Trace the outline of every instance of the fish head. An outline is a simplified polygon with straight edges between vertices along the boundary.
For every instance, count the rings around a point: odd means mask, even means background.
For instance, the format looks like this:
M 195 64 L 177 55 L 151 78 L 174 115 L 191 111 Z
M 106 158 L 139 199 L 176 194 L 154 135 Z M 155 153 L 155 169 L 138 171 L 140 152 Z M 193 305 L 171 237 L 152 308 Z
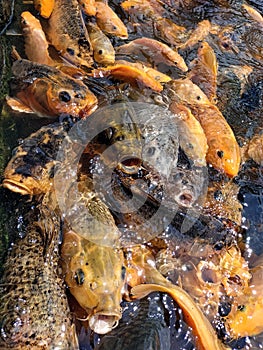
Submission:
M 49 77 L 37 78 L 25 91 L 18 92 L 17 97 L 20 99 L 34 111 L 44 115 L 50 115 L 69 114 L 75 116 L 87 116 L 95 110 L 97 106 L 97 97 L 81 82 L 69 77 L 62 79 L 54 80 Z
M 13 156 L 7 165 L 4 174 L 3 187 L 22 195 L 35 195 L 43 193 L 47 191 L 51 188 L 52 184 L 51 177 L 52 177 L 54 162 L 52 161 L 48 162 L 45 164 L 39 162 L 30 154 L 24 149 L 23 145 L 16 148 L 14 152 Z
M 71 230 L 64 235 L 64 240 L 62 248 L 62 260 L 64 267 L 66 282 L 71 292 L 82 308 L 88 312 L 89 316 L 90 327 L 97 333 L 104 334 L 108 332 L 117 325 L 118 321 L 121 317 L 121 310 L 120 303 L 122 299 L 122 295 L 125 282 L 125 270 L 123 267 L 123 256 L 122 252 L 115 249 L 96 245 L 78 235 Z

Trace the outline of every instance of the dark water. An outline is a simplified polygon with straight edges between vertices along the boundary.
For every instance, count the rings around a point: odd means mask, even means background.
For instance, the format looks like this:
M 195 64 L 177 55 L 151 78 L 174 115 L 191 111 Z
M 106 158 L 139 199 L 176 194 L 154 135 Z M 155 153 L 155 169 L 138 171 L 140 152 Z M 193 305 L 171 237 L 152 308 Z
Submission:
M 223 48 L 216 34 L 210 33 L 206 40 L 215 51 L 219 63 L 218 82 L 218 106 L 233 129 L 238 141 L 241 146 L 256 133 L 263 130 L 263 30 L 261 26 L 250 18 L 241 7 L 243 1 L 217 0 L 211 1 L 197 0 L 195 1 L 169 1 L 162 15 L 173 20 L 189 29 L 193 28 L 200 20 L 208 19 L 215 26 L 224 26 L 230 28 L 226 35 L 228 44 Z M 156 350 L 179 349 L 194 349 L 194 340 L 189 329 L 183 320 L 182 313 L 167 296 L 156 294 L 139 302 L 123 303 L 124 313 L 120 326 L 110 334 L 101 338 L 82 329 L 80 336 L 80 349 L 85 350 L 123 349 L 128 350 L 136 349 L 141 350 L 152 349 Z M 254 255 L 259 256 L 263 254 L 263 168 L 250 160 L 243 164 L 239 174 L 234 181 L 240 188 L 238 198 L 243 206 L 242 217 L 242 239 L 245 244 L 245 256 L 249 259 Z M 0 168 L 1 176 L 13 149 L 19 141 L 51 121 L 44 119 L 39 119 L 35 116 L 12 114 L 8 108 L 4 108 L 0 121 Z M 0 187 L 0 228 L 1 232 L 0 251 L 1 262 L 3 261 L 8 247 L 16 239 L 23 228 L 23 212 L 29 209 L 25 199 Z M 14 13 L 11 0 L 10 5 L 6 10 L 5 18 L 9 22 L 4 22 L 0 16 L 1 46 L 1 52 L 10 56 L 11 45 L 15 44 L 18 51 L 23 56 L 23 41 L 18 23 L 19 19 L 19 13 L 27 9 L 33 11 L 32 5 L 16 3 Z M 130 40 L 142 35 L 151 37 L 156 34 L 152 32 L 153 24 L 151 19 L 129 17 L 119 6 L 120 2 L 116 0 L 111 3 L 112 8 L 120 15 L 128 26 L 130 33 Z M 263 334 L 256 337 L 244 338 L 228 344 L 234 349 L 258 349 L 263 348 Z M 9 76 L 8 71 L 11 65 L 7 62 L 6 71 L 2 77 L 1 86 L 1 107 L 8 90 L 6 80 Z M 187 64 L 196 57 L 197 45 L 181 52 Z M 252 72 L 242 80 L 233 68 L 247 65 L 252 68 Z M 173 78 L 183 77 L 183 72 L 165 66 L 162 72 L 169 73 Z M 263 14 L 263 7 L 260 1 L 251 0 L 246 2 Z M 139 22 L 140 32 L 138 33 L 133 21 Z M 114 44 L 119 45 L 124 41 L 113 39 Z M 196 227 L 203 227 L 207 224 L 200 221 Z

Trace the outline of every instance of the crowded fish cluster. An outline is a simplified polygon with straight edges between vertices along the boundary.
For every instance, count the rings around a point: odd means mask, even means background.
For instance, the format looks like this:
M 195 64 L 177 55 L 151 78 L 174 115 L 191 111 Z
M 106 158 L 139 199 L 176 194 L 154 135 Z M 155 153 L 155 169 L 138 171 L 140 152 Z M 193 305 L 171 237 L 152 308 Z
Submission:
M 182 318 L 193 335 L 193 348 L 209 350 L 232 349 L 243 339 L 245 348 L 252 348 L 250 340 L 263 332 L 262 256 L 250 252 L 243 237 L 242 210 L 237 179 L 243 167 L 250 162 L 259 168 L 263 166 L 263 134 L 260 129 L 249 135 L 235 119 L 238 108 L 235 101 L 248 105 L 249 81 L 253 78 L 262 89 L 263 25 L 262 8 L 256 8 L 246 1 L 139 0 L 111 1 L 87 0 L 36 0 L 21 3 L 16 12 L 19 23 L 18 35 L 23 37 L 23 47 L 14 47 L 2 60 L 12 61 L 11 73 L 6 74 L 7 65 L 3 63 L 2 80 L 8 78 L 8 91 L 0 94 L 4 96 L 3 116 L 11 115 L 15 118 L 39 118 L 39 128 L 19 142 L 4 170 L 2 186 L 17 195 L 29 210 L 24 216 L 24 232 L 9 246 L 0 286 L 0 349 L 105 349 L 117 349 L 114 336 L 108 341 L 108 334 L 116 334 L 123 315 L 122 302 L 132 303 L 156 291 L 168 295 L 182 312 Z M 254 121 L 262 115 L 263 102 L 255 89 L 258 99 L 247 112 L 247 118 Z M 1 35 L 8 39 L 10 21 L 5 13 L 7 20 Z M 235 78 L 239 88 L 228 91 L 229 83 Z M 92 347 L 93 334 L 100 334 L 100 340 Z M 5 5 L 9 15 L 14 9 Z M 132 337 L 128 349 L 134 349 Z M 144 349 L 148 349 L 147 340 L 143 340 Z M 156 344 L 156 349 L 169 349 Z M 176 321 L 168 327 L 177 328 Z

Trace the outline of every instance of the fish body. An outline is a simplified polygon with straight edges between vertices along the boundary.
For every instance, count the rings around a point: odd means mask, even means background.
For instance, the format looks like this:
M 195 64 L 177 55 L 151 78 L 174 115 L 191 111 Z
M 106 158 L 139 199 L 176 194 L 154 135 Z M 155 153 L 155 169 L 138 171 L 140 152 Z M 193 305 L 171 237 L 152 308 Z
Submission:
M 175 122 L 179 132 L 180 145 L 183 149 L 187 156 L 193 161 L 195 165 L 200 166 L 206 166 L 206 156 L 208 148 L 206 136 L 200 123 L 193 115 L 190 109 L 184 105 L 176 102 L 172 101 L 169 107 L 170 111 L 175 114 Z
M 78 66 L 90 67 L 93 63 L 92 56 L 92 49 L 89 38 L 81 13 L 80 5 L 77 0 L 57 0 L 52 13 L 48 21 L 48 25 L 46 32 L 49 41 L 56 49 L 65 60 Z
M 192 47 L 199 42 L 205 40 L 205 39 L 208 35 L 211 29 L 211 23 L 207 20 L 203 20 L 198 23 L 197 27 L 190 32 L 188 39 L 183 43 L 178 45 L 178 48 L 183 49 L 189 48 Z
M 207 318 L 205 316 L 188 293 L 187 293 L 181 288 L 173 284 L 164 278 L 156 269 L 153 262 L 153 256 L 145 248 L 137 247 L 131 250 L 129 255 L 130 263 L 128 260 L 127 263 L 137 265 L 143 269 L 144 271 L 145 284 L 141 284 L 134 286 L 131 290 L 131 294 L 135 299 L 144 297 L 150 293 L 156 291 L 160 291 L 169 294 L 180 307 L 182 308 L 186 322 L 192 327 L 193 331 L 196 336 L 197 348 L 204 350 L 215 350 L 226 349 L 223 344 L 219 341 L 215 332 Z
M 23 35 L 25 39 L 25 51 L 27 58 L 31 61 L 43 64 L 50 65 L 54 65 L 53 61 L 50 56 L 48 50 L 48 43 L 46 39 L 45 34 L 40 23 L 38 19 L 29 12 L 25 11 L 25 12 L 21 13 L 21 23 L 22 27 Z M 36 47 L 38 48 L 36 51 Z
M 64 233 L 64 239 L 62 247 L 61 256 L 66 282 L 70 290 L 80 305 L 88 314 L 89 325 L 96 333 L 103 334 L 107 333 L 118 324 L 118 322 L 122 315 L 121 310 L 120 303 L 122 299 L 122 290 L 124 286 L 125 276 L 123 272 L 123 253 L 113 248 L 96 245 L 82 238 L 72 231 Z
M 198 57 L 192 62 L 191 67 L 190 73 L 188 74 L 188 78 L 192 80 L 196 85 L 198 85 L 207 96 L 211 102 L 211 103 L 215 103 L 217 100 L 216 94 L 217 86 L 217 75 L 218 65 L 215 53 L 214 51 L 207 42 L 203 42 L 198 50 Z
M 119 37 L 121 39 L 126 39 L 128 38 L 128 34 L 126 26 L 124 24 L 114 11 L 113 11 L 107 3 L 99 1 L 96 1 L 96 21 L 101 30 L 106 34 Z
M 33 3 L 35 8 L 40 14 L 43 18 L 49 18 L 54 8 L 55 4 L 55 0 L 33 0 Z
M 79 3 L 82 9 L 86 15 L 91 16 L 95 16 L 96 14 L 96 4 L 95 0 L 78 0 Z
M 158 81 L 153 78 L 143 70 L 137 67 L 129 65 L 123 64 L 117 64 L 109 66 L 104 68 L 100 68 L 92 71 L 93 77 L 100 77 L 102 76 L 107 77 L 112 77 L 119 80 L 129 82 L 132 86 L 139 87 L 146 87 L 158 92 L 163 91 L 163 86 Z
M 142 62 L 131 62 L 123 60 L 118 60 L 114 62 L 117 66 L 119 64 L 128 65 L 137 68 L 144 71 L 147 74 L 155 80 L 161 83 L 165 83 L 171 81 L 171 78 L 167 75 L 162 73 L 155 69 L 143 64 Z
M 11 92 L 14 97 L 24 104 L 32 109 L 36 113 L 41 116 L 57 116 L 62 113 L 69 114 L 73 116 L 79 116 L 81 112 L 85 116 L 90 114 L 97 107 L 97 98 L 88 88 L 85 84 L 63 73 L 58 69 L 49 66 L 36 63 L 25 60 L 18 60 L 14 62 L 12 69 L 13 77 L 11 83 Z
M 220 111 L 215 105 L 210 102 L 208 98 L 198 86 L 188 79 L 179 79 L 172 82 L 173 86 L 173 90 L 179 101 L 183 103 L 192 110 L 191 111 L 200 123 L 207 138 L 208 150 L 206 158 L 207 162 L 213 165 L 217 169 L 224 172 L 231 177 L 236 176 L 239 170 L 240 162 L 240 150 L 232 130 Z
M 68 305 L 63 279 L 58 275 L 59 261 L 58 247 L 60 232 L 60 221 L 54 212 L 50 211 L 47 207 L 39 205 L 37 210 L 32 210 L 28 218 L 29 223 L 26 228 L 24 238 L 18 238 L 9 251 L 3 269 L 3 275 L 1 279 L 0 292 L 1 305 L 0 310 L 0 324 L 1 330 L 0 345 L 1 349 L 42 350 L 46 349 L 77 350 L 78 344 Z M 48 236 L 53 237 L 48 244 Z
M 93 55 L 96 62 L 103 65 L 107 65 L 114 64 L 115 58 L 115 52 L 114 48 L 111 43 L 110 39 L 103 33 L 97 25 L 92 23 L 89 23 L 86 25 L 88 30 L 89 36 L 93 50 Z
M 140 59 L 145 60 L 152 64 L 155 68 L 158 64 L 162 63 L 166 64 L 170 66 L 176 66 L 184 72 L 188 71 L 188 68 L 184 60 L 176 51 L 172 49 L 167 45 L 156 40 L 149 38 L 144 37 L 142 38 L 136 39 L 127 44 L 120 46 L 116 49 L 117 54 L 125 55 L 134 57 L 136 59 Z

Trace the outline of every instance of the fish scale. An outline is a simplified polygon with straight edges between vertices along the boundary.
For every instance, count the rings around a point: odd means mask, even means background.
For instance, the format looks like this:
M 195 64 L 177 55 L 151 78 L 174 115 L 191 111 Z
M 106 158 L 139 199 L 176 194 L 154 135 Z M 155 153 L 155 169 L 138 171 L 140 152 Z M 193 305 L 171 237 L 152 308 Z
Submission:
M 43 205 L 29 214 L 29 218 L 33 222 L 27 226 L 24 238 L 17 240 L 10 250 L 5 264 L 3 276 L 1 282 L 0 336 L 0 349 L 51 349 L 71 350 L 78 349 L 70 315 L 63 281 L 57 273 L 59 257 L 58 248 L 60 229 L 60 219 Z M 52 235 L 52 240 L 48 239 Z

